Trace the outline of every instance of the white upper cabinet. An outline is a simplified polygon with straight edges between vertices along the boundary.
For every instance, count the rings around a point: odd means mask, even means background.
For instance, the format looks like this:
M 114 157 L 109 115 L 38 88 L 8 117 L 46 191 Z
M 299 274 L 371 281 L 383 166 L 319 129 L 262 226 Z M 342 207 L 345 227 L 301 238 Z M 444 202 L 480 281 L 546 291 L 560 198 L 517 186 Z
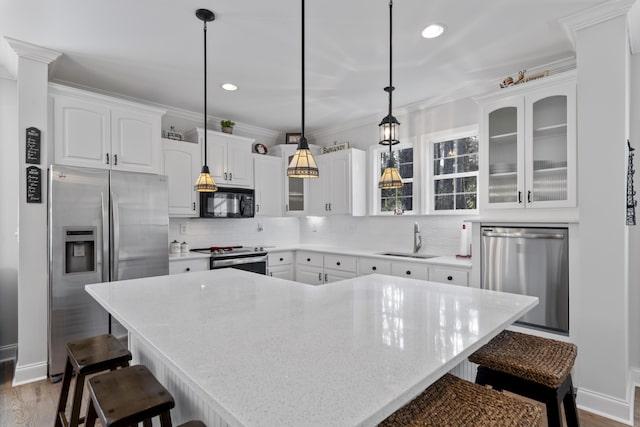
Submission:
M 164 111 L 105 96 L 50 83 L 49 97 L 51 104 L 54 141 L 54 163 L 66 165 L 149 173 L 159 173 L 161 169 L 161 119 Z
M 481 199 L 483 208 L 551 208 L 576 206 L 576 87 L 574 73 L 565 73 L 503 90 L 500 95 L 479 98 L 482 107 L 481 172 Z
M 283 204 L 283 182 L 284 176 L 283 161 L 281 157 L 272 156 L 257 154 L 253 154 L 254 162 L 255 192 L 255 216 L 281 216 Z
M 251 151 L 254 139 L 242 137 L 215 131 L 207 130 L 207 161 L 212 177 L 218 186 L 233 187 L 254 188 L 254 174 L 253 159 Z M 200 128 L 187 132 L 186 136 L 189 141 L 196 141 L 204 148 L 204 129 Z
M 319 170 L 319 178 L 309 180 L 309 214 L 316 215 L 342 215 L 349 214 L 355 216 L 366 215 L 366 152 L 356 149 L 349 149 L 317 156 L 316 160 Z
M 195 183 L 199 175 L 202 164 L 201 157 L 201 149 L 199 144 L 182 141 L 178 141 L 166 139 L 162 139 L 163 174 L 168 176 L 169 209 L 169 216 L 177 217 L 181 216 L 192 217 L 198 216 L 198 210 L 199 202 L 198 197 L 199 193 L 194 190 Z
M 287 177 L 286 171 L 297 149 L 297 144 L 280 144 L 271 148 L 270 151 L 275 156 L 280 156 L 283 160 L 282 168 L 283 172 L 283 197 L 284 205 L 283 210 L 285 215 L 292 216 L 308 215 L 310 211 L 309 182 L 319 178 L 308 179 Z M 318 154 L 318 147 L 314 145 L 309 145 L 310 149 L 315 158 Z

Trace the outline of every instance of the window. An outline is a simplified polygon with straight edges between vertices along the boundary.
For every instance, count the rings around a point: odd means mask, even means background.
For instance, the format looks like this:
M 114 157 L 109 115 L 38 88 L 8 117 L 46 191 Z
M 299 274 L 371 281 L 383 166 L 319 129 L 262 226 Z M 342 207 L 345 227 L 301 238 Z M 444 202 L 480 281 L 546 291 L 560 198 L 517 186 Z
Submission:
M 432 171 L 433 211 L 462 211 L 477 210 L 478 174 L 478 134 L 433 143 L 433 167 Z
M 393 155 L 401 177 L 404 183 L 403 187 L 399 189 L 383 190 L 377 189 L 377 183 L 387 163 L 389 156 L 388 148 L 380 148 L 376 150 L 376 154 L 378 161 L 376 166 L 377 172 L 377 177 L 375 181 L 378 202 L 377 211 L 382 214 L 405 213 L 413 212 L 414 206 L 414 188 L 413 184 L 414 172 L 414 153 L 412 144 L 399 144 L 393 147 Z

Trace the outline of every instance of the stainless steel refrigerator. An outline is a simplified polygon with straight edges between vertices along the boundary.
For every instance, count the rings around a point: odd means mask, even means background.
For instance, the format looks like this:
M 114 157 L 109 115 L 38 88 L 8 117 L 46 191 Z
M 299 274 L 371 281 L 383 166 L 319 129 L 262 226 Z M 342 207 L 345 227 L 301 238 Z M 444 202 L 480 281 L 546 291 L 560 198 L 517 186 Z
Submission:
M 49 260 L 49 375 L 54 378 L 63 372 L 66 355 L 65 345 L 68 341 L 106 333 L 119 326 L 111 324 L 108 314 L 84 290 L 85 284 L 130 279 L 168 274 L 168 193 L 167 176 L 53 165 L 49 169 L 49 216 L 48 220 Z
M 482 288 L 539 297 L 539 304 L 517 322 L 540 329 L 569 334 L 569 300 L 568 229 L 563 227 L 555 228 L 488 226 L 481 226 Z

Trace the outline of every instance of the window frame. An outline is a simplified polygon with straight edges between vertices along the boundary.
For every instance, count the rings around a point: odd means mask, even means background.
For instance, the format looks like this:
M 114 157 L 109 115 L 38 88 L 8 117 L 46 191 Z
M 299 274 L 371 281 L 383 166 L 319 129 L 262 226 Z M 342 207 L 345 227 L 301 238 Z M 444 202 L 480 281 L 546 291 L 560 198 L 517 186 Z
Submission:
M 370 155 L 371 177 L 369 215 L 374 216 L 393 216 L 396 214 L 392 211 L 382 211 L 381 206 L 381 191 L 378 187 L 378 182 L 382 173 L 380 158 L 381 153 L 389 150 L 388 146 L 377 145 L 370 147 Z M 402 142 L 393 146 L 393 151 L 410 148 L 413 150 L 413 177 L 407 181 L 403 178 L 403 182 L 411 182 L 413 186 L 412 199 L 412 211 L 404 211 L 402 215 L 420 215 L 420 184 L 418 159 L 419 151 L 419 144 L 416 143 L 416 137 L 406 138 L 406 142 Z
M 479 127 L 476 123 L 475 125 L 465 126 L 434 133 L 422 135 L 421 139 L 422 155 L 420 159 L 423 166 L 424 182 L 423 189 L 421 196 L 424 201 L 424 213 L 428 215 L 479 215 L 480 191 L 480 170 L 482 166 L 480 156 L 480 138 Z M 435 195 L 434 186 L 436 177 L 442 179 L 443 175 L 434 175 L 434 144 L 457 139 L 472 137 L 475 136 L 478 140 L 478 170 L 474 172 L 469 172 L 449 174 L 451 179 L 461 178 L 468 176 L 476 176 L 476 209 L 435 210 Z

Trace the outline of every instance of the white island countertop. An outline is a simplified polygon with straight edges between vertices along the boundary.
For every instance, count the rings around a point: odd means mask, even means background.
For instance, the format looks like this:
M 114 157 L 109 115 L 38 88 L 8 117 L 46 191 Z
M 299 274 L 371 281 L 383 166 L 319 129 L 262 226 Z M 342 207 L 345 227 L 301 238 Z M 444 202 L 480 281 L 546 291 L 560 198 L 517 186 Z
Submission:
M 374 425 L 405 404 L 474 351 L 537 304 L 537 298 L 381 275 L 370 275 L 316 287 L 232 269 L 210 271 L 87 285 L 86 290 L 137 338 L 147 343 L 169 367 L 186 379 L 198 400 L 202 400 L 229 425 L 256 426 L 341 426 Z

